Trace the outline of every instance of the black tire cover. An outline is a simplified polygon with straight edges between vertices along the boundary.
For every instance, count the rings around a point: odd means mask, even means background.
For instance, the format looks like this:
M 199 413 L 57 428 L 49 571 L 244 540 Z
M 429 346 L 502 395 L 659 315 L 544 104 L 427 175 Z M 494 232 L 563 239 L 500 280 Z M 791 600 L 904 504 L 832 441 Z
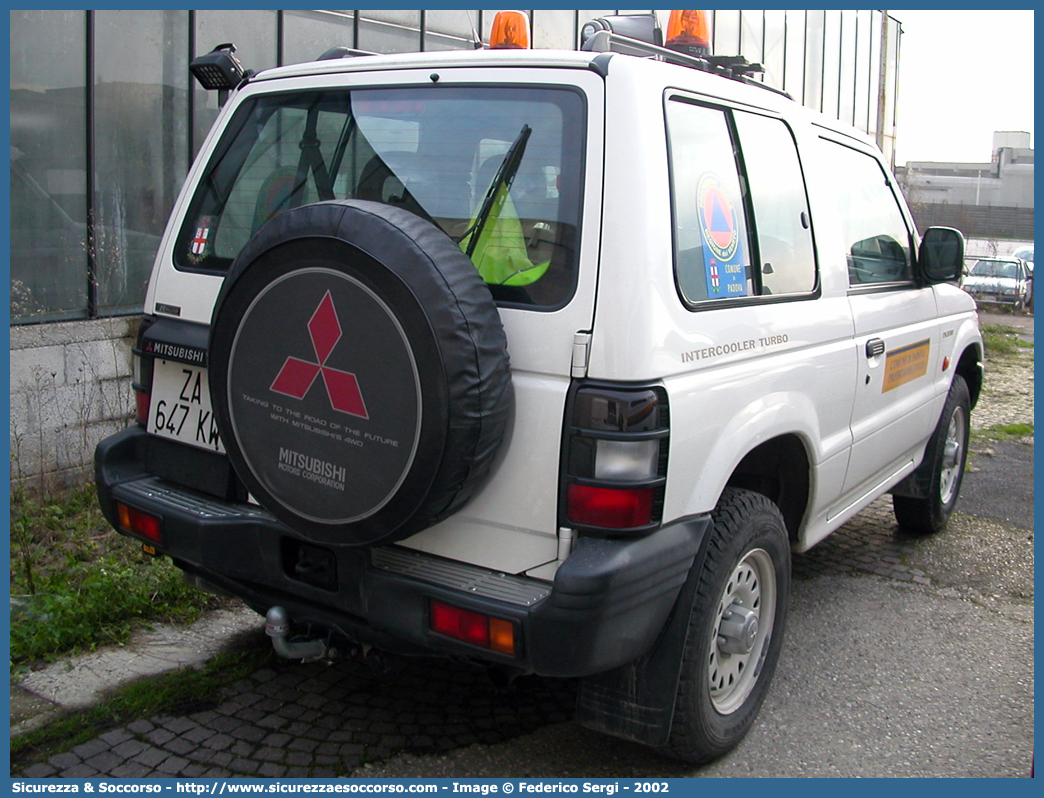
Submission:
M 263 226 L 234 260 L 214 307 L 209 344 L 210 387 L 219 430 L 234 467 L 249 490 L 266 509 L 306 539 L 322 543 L 360 545 L 394 542 L 438 522 L 466 503 L 490 470 L 512 409 L 512 394 L 505 333 L 489 290 L 460 248 L 437 227 L 405 210 L 373 202 L 340 199 L 291 209 Z

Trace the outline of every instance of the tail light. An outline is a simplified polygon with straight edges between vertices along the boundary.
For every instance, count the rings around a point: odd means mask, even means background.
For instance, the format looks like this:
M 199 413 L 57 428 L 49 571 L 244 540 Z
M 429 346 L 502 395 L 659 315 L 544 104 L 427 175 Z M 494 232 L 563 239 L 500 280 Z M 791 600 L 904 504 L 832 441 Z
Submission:
M 467 610 L 435 600 L 430 600 L 429 628 L 436 633 L 503 654 L 514 655 L 516 631 L 514 623 L 508 620 L 493 617 Z
M 151 383 L 151 359 L 145 360 L 139 351 L 135 350 L 133 357 L 133 378 L 132 387 L 135 398 L 135 419 L 139 426 L 147 427 L 150 405 Z
M 129 533 L 157 544 L 163 544 L 161 519 L 156 516 L 137 510 L 121 502 L 116 502 L 116 510 L 119 529 L 124 532 Z
M 144 335 L 153 322 L 152 318 L 146 317 L 142 321 L 138 331 L 137 344 L 132 351 L 132 388 L 135 398 L 135 419 L 138 425 L 147 427 L 149 415 L 153 373 L 153 357 L 145 355 L 143 349 Z
M 560 501 L 561 526 L 619 534 L 637 534 L 655 529 L 661 521 L 669 435 L 667 393 L 660 387 L 625 388 L 584 384 L 574 390 L 570 401 L 564 446 L 563 484 Z

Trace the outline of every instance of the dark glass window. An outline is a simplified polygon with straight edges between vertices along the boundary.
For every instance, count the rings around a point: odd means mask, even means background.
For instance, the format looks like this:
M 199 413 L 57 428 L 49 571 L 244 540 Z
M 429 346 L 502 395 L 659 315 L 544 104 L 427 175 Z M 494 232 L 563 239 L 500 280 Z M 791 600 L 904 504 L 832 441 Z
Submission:
M 785 82 L 786 40 L 787 36 L 786 27 L 786 10 L 765 10 L 764 15 L 764 52 L 761 61 L 764 68 L 764 82 L 775 87 L 784 87 Z
M 831 117 L 839 118 L 839 104 L 840 76 L 842 69 L 841 30 L 841 11 L 835 10 L 827 10 L 823 12 L 825 16 L 823 34 L 823 65 L 822 102 L 821 111 Z
M 86 24 L 84 11 L 10 11 L 10 312 L 13 323 L 84 317 L 87 313 L 86 140 Z M 61 51 L 62 57 L 40 56 Z
M 470 49 L 477 34 L 480 21 L 480 10 L 427 10 L 425 14 L 424 51 Z
M 283 64 L 294 64 L 313 61 L 335 46 L 354 48 L 354 13 L 345 11 L 298 10 L 285 10 L 283 14 Z
M 359 49 L 380 53 L 413 52 L 421 49 L 420 12 L 413 10 L 367 10 L 359 11 L 358 30 Z
M 807 10 L 805 32 L 803 102 L 807 107 L 822 111 L 824 83 L 824 63 L 826 35 L 825 10 Z M 795 97 L 799 96 L 796 91 L 788 89 Z
M 319 91 L 261 96 L 244 103 L 230 123 L 191 204 L 177 242 L 175 260 L 178 268 L 223 271 L 261 225 L 289 208 L 326 199 L 355 198 L 398 205 L 436 224 L 466 250 L 500 302 L 556 308 L 570 299 L 575 281 L 582 173 L 583 99 L 576 91 L 538 88 L 428 87 Z M 509 186 L 494 181 L 511 150 L 521 157 Z M 481 229 L 475 226 L 488 206 Z
M 217 45 L 230 42 L 237 46 L 237 54 L 244 66 L 257 72 L 278 66 L 277 31 L 277 12 L 273 10 L 256 10 L 240 9 L 234 11 L 200 10 L 195 12 L 195 52 L 192 57 L 210 52 Z M 219 111 L 217 91 L 204 91 L 197 81 L 191 80 L 194 108 L 194 126 L 192 144 L 193 157 L 197 154 Z M 330 47 L 345 43 L 337 41 L 307 59 L 313 59 Z M 294 23 L 290 21 L 289 26 L 294 28 Z
M 98 309 L 104 315 L 140 311 L 162 233 L 189 164 L 185 144 L 188 134 L 187 12 L 179 11 L 95 11 L 94 251 Z

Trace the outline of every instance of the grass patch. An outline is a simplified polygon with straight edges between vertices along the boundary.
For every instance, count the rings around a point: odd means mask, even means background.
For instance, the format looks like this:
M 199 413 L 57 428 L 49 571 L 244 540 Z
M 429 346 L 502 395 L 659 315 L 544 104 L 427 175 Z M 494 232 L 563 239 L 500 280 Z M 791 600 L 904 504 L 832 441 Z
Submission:
M 260 668 L 277 664 L 275 655 L 267 640 L 254 640 L 238 650 L 229 651 L 213 657 L 200 669 L 188 668 L 140 680 L 120 690 L 106 700 L 88 709 L 63 716 L 42 727 L 11 739 L 12 771 L 18 770 L 92 739 L 109 730 L 139 719 L 152 717 L 158 714 L 183 714 L 202 711 L 217 704 L 220 688 L 246 677 Z
M 12 608 L 11 643 L 11 668 L 69 653 L 96 649 L 100 645 L 126 642 L 136 621 L 190 622 L 217 600 L 186 585 L 179 571 L 167 559 L 147 557 L 136 543 L 112 531 L 100 512 L 93 484 L 59 493 L 35 493 L 20 487 L 12 487 L 10 551 Z
M 1017 423 L 1014 424 L 1000 424 L 981 430 L 976 431 L 976 435 L 985 438 L 996 441 L 1004 441 L 1034 436 L 1034 428 L 1033 424 Z
M 1033 344 L 1019 339 L 1017 330 L 1003 325 L 982 325 L 981 330 L 983 336 L 986 355 L 988 359 L 993 357 L 1017 354 L 1020 349 L 1033 348 Z

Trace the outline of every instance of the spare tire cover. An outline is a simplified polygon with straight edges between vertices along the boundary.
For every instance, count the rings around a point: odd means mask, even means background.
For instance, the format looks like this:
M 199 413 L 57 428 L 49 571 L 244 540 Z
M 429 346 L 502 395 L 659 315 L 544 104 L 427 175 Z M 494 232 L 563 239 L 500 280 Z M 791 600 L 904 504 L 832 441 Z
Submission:
M 271 513 L 305 538 L 320 543 L 360 545 L 397 541 L 442 520 L 466 502 L 489 471 L 505 431 L 513 400 L 506 339 L 493 298 L 474 266 L 455 243 L 434 225 L 404 210 L 372 202 L 343 200 L 317 203 L 288 211 L 262 227 L 235 259 L 214 307 L 210 337 L 210 386 L 219 430 L 235 469 L 252 494 Z

